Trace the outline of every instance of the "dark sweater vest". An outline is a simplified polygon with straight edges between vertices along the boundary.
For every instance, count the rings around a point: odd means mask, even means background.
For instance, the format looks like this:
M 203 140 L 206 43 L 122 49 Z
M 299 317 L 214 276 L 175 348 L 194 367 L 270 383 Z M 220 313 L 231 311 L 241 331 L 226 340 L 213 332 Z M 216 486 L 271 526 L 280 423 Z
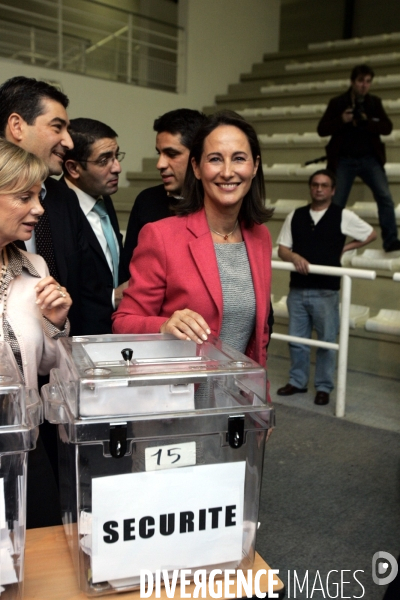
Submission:
M 341 231 L 342 208 L 332 203 L 316 226 L 313 221 L 310 214 L 310 205 L 295 210 L 291 224 L 293 244 L 292 251 L 305 258 L 310 264 L 340 267 L 340 257 L 347 237 Z M 340 277 L 309 274 L 305 275 L 295 272 L 291 272 L 290 284 L 291 288 L 340 290 Z

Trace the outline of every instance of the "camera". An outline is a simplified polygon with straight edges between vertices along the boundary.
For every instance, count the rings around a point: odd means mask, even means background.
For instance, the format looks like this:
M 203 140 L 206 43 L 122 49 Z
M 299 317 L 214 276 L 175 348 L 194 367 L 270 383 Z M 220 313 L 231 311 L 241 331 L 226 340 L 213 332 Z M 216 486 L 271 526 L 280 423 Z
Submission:
M 364 100 L 364 96 L 357 96 L 355 100 L 355 103 L 353 107 L 353 120 L 357 126 L 363 125 L 366 124 L 367 120 L 365 116 Z

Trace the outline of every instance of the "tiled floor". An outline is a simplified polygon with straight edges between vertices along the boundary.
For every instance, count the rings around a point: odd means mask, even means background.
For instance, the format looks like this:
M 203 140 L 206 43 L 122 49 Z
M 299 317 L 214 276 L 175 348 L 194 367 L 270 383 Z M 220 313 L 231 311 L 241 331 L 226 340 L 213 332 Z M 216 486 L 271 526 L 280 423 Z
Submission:
M 379 377 L 372 375 L 349 371 L 347 377 L 346 406 L 345 420 L 356 423 L 397 432 L 400 432 L 400 381 L 392 379 Z M 336 395 L 333 390 L 330 403 L 325 406 L 315 406 L 314 401 L 315 390 L 311 384 L 307 393 L 284 397 L 278 396 L 276 390 L 288 382 L 290 363 L 288 359 L 269 355 L 268 361 L 268 375 L 270 382 L 270 392 L 272 401 L 277 404 L 292 406 L 334 417 Z M 313 377 L 313 369 L 311 369 L 311 382 Z

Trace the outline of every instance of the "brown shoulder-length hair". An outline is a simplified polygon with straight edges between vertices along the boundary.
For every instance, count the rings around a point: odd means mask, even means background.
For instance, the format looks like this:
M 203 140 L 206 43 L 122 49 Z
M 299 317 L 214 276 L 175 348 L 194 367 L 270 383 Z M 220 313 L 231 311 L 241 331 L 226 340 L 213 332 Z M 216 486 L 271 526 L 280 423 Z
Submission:
M 181 216 L 196 212 L 202 209 L 204 205 L 204 191 L 202 182 L 195 177 L 191 162 L 193 158 L 199 166 L 203 152 L 205 140 L 210 133 L 219 126 L 226 125 L 237 127 L 245 134 L 248 140 L 254 162 L 259 158 L 259 163 L 256 174 L 252 181 L 250 189 L 243 200 L 239 215 L 239 219 L 246 228 L 251 228 L 255 223 L 260 224 L 269 220 L 274 210 L 265 208 L 265 189 L 260 147 L 256 132 L 251 125 L 238 114 L 229 110 L 224 110 L 209 116 L 199 130 L 193 142 L 190 153 L 187 170 L 182 192 L 182 197 L 173 207 L 176 214 Z

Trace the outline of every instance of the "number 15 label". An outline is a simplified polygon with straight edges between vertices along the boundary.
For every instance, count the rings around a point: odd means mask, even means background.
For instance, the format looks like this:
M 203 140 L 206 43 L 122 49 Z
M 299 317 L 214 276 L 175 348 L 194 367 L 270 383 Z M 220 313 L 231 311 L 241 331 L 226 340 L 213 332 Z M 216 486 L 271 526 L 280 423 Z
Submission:
M 174 444 L 158 447 L 149 447 L 145 449 L 145 467 L 146 471 L 150 471 L 196 465 L 196 442 L 185 442 L 187 443 Z

